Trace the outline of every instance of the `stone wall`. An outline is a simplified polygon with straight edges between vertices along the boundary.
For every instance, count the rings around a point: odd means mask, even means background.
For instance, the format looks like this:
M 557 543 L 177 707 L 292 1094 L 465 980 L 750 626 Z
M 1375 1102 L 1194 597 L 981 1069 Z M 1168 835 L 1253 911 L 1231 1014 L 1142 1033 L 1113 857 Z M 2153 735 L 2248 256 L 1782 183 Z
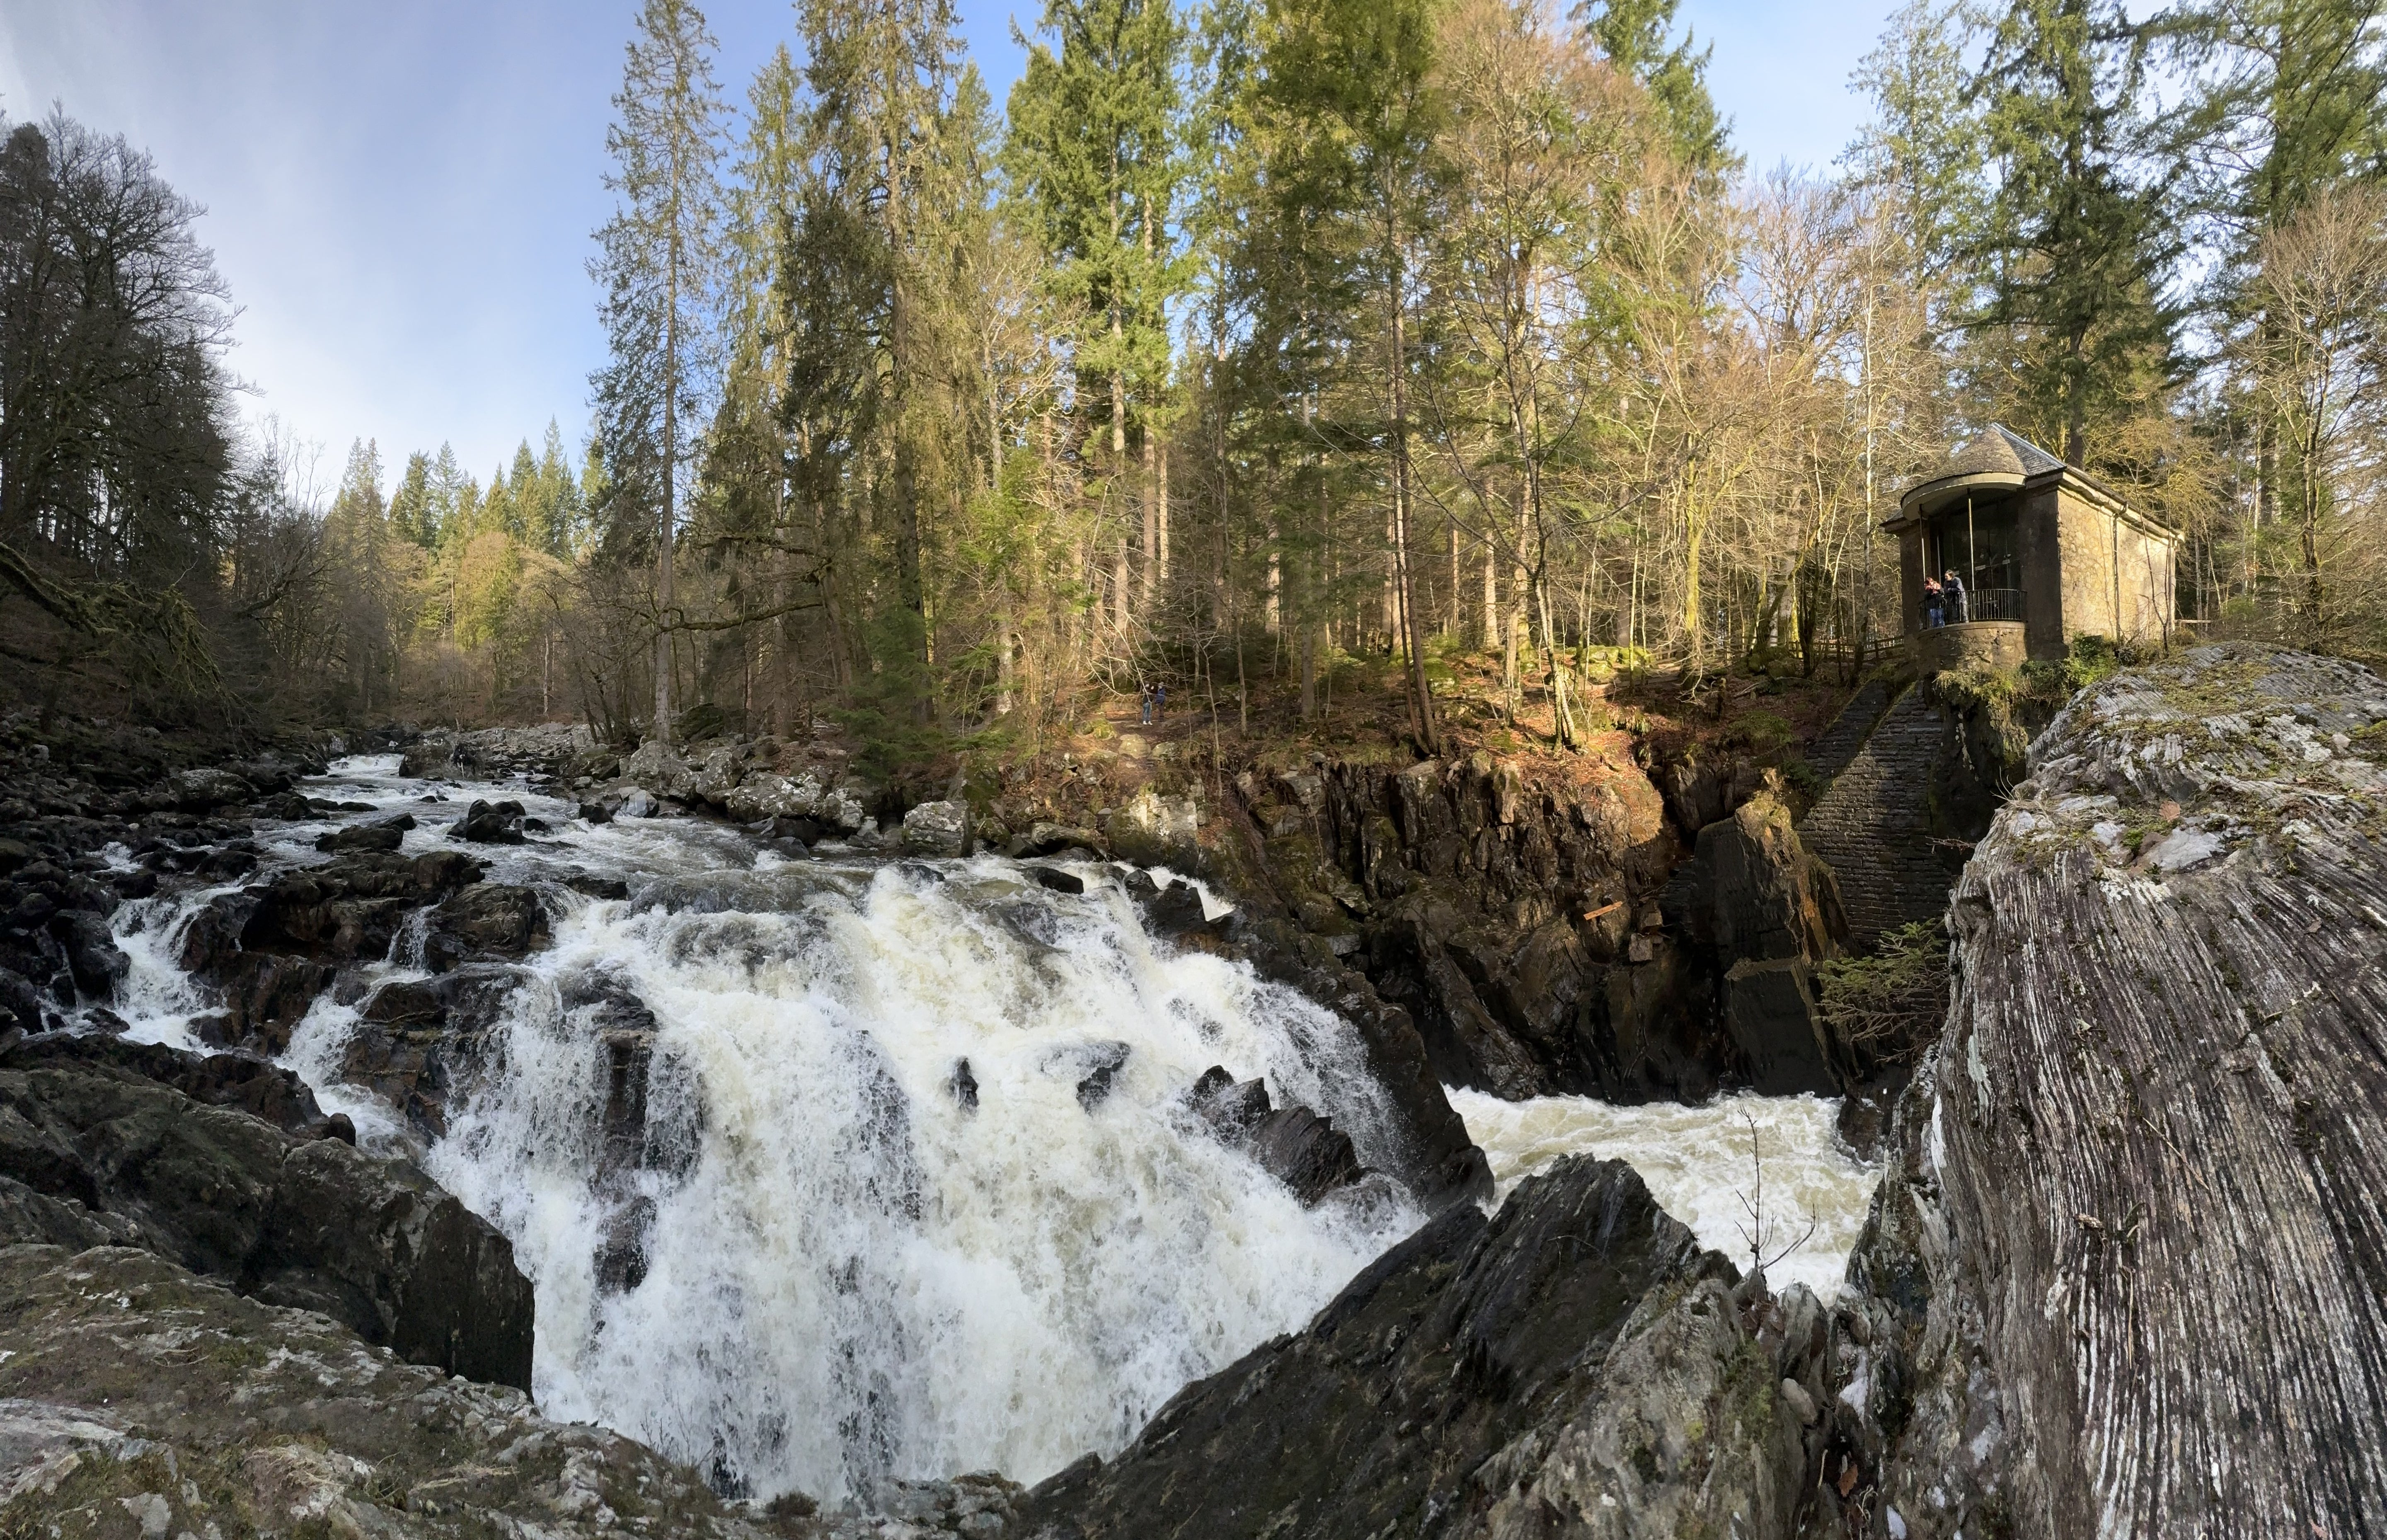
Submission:
M 1926 629 L 1909 636 L 1909 647 L 1919 675 L 1926 676 L 1942 672 L 1969 668 L 2005 671 L 2018 669 L 2027 659 L 2026 626 L 2022 622 L 1981 621 Z
M 2133 521 L 2067 492 L 2059 499 L 2058 538 L 2062 566 L 2062 639 L 2066 643 L 2082 635 L 2097 635 L 2137 643 L 2166 639 L 2176 623 L 2174 562 L 2170 539 L 2151 533 Z

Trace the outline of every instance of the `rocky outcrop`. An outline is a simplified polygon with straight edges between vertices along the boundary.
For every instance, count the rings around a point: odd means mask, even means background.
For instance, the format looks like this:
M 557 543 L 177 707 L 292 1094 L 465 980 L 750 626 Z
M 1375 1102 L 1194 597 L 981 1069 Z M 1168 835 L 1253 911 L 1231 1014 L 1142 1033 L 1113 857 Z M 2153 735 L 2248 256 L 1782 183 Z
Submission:
M 1720 983 L 1714 1006 L 1732 1049 L 1731 1066 L 1739 1080 L 1766 1094 L 1836 1094 L 1860 1079 L 1857 1057 L 1848 1045 L 1834 1041 L 1818 998 L 1813 966 L 1836 954 L 1848 933 L 1833 872 L 1805 851 L 1784 804 L 1762 790 L 1699 832 L 1692 858 L 1673 877 L 1660 901 L 1665 918 Z
M 169 1050 L 52 1034 L 0 1053 L 0 1126 L 11 1228 L 0 1242 L 138 1245 L 266 1301 L 320 1310 L 410 1361 L 528 1389 L 533 1315 L 531 1292 L 504 1237 L 405 1163 L 360 1155 L 345 1123 L 323 1118 L 305 1087 L 279 1069 L 225 1055 L 196 1059 Z
M 1316 762 L 1307 769 L 1241 775 L 1236 784 L 1255 848 L 1249 882 L 1273 885 L 1304 928 L 1362 966 L 1379 992 L 1416 1020 L 1439 1079 L 1513 1096 L 1572 1091 L 1627 1099 L 1712 1090 L 1723 1054 L 1688 1017 L 1672 941 L 1642 929 L 1679 849 L 1657 789 L 1628 762 L 1580 784 L 1528 787 L 1514 766 L 1478 755 L 1465 761 L 1370 765 Z
M 449 1377 L 368 1344 L 326 1316 L 243 1297 L 143 1250 L 21 1245 L 0 1250 L 0 1532 L 102 1535 L 367 1534 L 406 1540 L 504 1534 L 591 1537 L 638 1532 L 734 1540 L 836 1534 L 815 1521 L 730 1508 L 694 1473 L 626 1439 L 588 1424 L 559 1424 L 539 1417 L 521 1391 Z
M 1737 1283 L 1732 1269 L 1659 1209 L 1626 1165 L 1572 1156 L 1524 1182 L 1491 1218 L 1471 1205 L 1452 1208 L 1365 1270 L 1301 1332 L 1268 1343 L 1225 1370 L 1183 1391 L 1113 1460 L 1083 1459 L 1031 1492 L 1018 1521 L 1022 1534 L 1056 1540 L 1175 1534 L 1214 1537 L 1393 1534 L 1494 1540 L 1694 1534 L 1787 1537 L 1794 1534 L 1826 1431 L 1817 1412 L 1834 1364 L 1826 1316 L 1803 1289 L 1777 1299 Z
M 524 726 L 489 728 L 459 733 L 438 728 L 414 737 L 402 751 L 400 772 L 407 776 L 495 780 L 516 775 L 536 776 L 553 776 L 575 758 L 598 751 L 594 734 L 585 724 L 541 724 Z
M 2387 1304 L 2378 1288 L 2387 1254 L 2387 1067 L 2377 1048 L 2387 980 L 2387 685 L 2353 663 L 2232 645 L 2201 648 L 2092 687 L 2065 710 L 2032 751 L 2030 770 L 1968 865 L 1951 910 L 1956 982 L 1945 1038 L 1900 1114 L 1895 1159 L 1852 1265 L 1852 1327 L 1865 1343 L 1845 1388 L 1850 1521 L 1872 1534 L 2270 1536 L 2387 1534 Z
M 409 858 L 392 852 L 346 855 L 316 867 L 283 874 L 261 885 L 220 896 L 194 918 L 184 934 L 181 960 L 184 968 L 223 990 L 223 1010 L 198 1024 L 209 1041 L 277 1054 L 286 1048 L 290 1032 L 343 966 L 385 958 L 408 915 L 478 881 L 481 866 L 461 852 L 439 851 Z

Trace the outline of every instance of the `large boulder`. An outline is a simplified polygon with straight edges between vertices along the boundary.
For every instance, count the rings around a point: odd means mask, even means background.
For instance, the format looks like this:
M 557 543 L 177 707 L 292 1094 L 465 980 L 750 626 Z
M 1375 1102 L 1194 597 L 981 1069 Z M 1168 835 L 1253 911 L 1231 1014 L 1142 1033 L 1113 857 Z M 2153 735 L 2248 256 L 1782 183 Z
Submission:
M 914 854 L 953 857 L 963 854 L 968 810 L 966 802 L 951 801 L 935 801 L 918 803 L 905 813 L 902 823 L 901 848 Z
M 694 793 L 696 775 L 684 761 L 662 741 L 650 739 L 621 762 L 620 776 L 659 797 L 684 802 Z
M 1733 1269 L 1656 1206 L 1637 1175 L 1622 1163 L 1571 1157 L 1522 1183 L 1495 1216 L 1458 1205 L 1369 1267 L 1302 1332 L 1276 1339 L 1179 1395 L 1112 1460 L 1082 1459 L 1029 1494 L 1019 1533 L 1043 1540 L 1102 1540 L 1170 1534 L 1233 1540 L 1264 1536 L 1398 1534 L 1433 1540 L 1706 1534 L 1790 1540 L 1825 1432 L 1812 1413 L 1831 1371 L 1831 1340 L 1812 1297 L 1799 1288 L 1779 1301 L 1733 1287 Z
M 164 784 L 160 804 L 175 807 L 185 813 L 204 813 L 228 805 L 247 802 L 258 795 L 257 788 L 233 771 L 212 767 L 199 767 L 175 772 Z
M 550 929 L 537 892 L 526 887 L 485 882 L 470 886 L 436 906 L 426 918 L 423 953 L 424 965 L 436 972 L 445 972 L 465 962 L 518 960 L 549 941 Z
M 533 1296 L 504 1237 L 404 1162 L 363 1156 L 297 1092 L 259 1075 L 240 1078 L 207 1059 L 152 1064 L 163 1049 L 143 1054 L 37 1039 L 0 1054 L 0 1126 L 10 1178 L 48 1205 L 15 1204 L 44 1215 L 39 1225 L 5 1239 L 35 1243 L 56 1240 L 62 1218 L 82 1209 L 90 1223 L 263 1299 L 322 1311 L 413 1361 L 528 1389 Z M 251 1083 L 282 1119 L 270 1120 L 240 1105 Z M 217 1102 L 197 1101 L 184 1088 L 215 1091 Z
M 1786 807 L 1769 792 L 1759 791 L 1699 832 L 1692 859 L 1676 873 L 1661 898 L 1667 915 L 1719 980 L 1721 1014 L 1740 1078 L 1765 1093 L 1838 1094 L 1858 1079 L 1857 1056 L 1835 1042 L 1820 1005 L 1812 965 L 1838 955 L 1849 934 L 1831 868 L 1805 851 Z
M 2113 677 L 2076 697 L 2031 750 L 2030 770 L 1968 862 L 1950 909 L 1955 985 L 1945 1034 L 1900 1114 L 1896 1157 L 1850 1268 L 1870 1350 L 1850 1376 L 1850 1445 L 1879 1456 L 1850 1485 L 1877 1495 L 1853 1521 L 1923 1540 L 1996 1534 L 2280 1537 L 2387 1533 L 2387 685 L 2355 663 L 2235 644 L 2200 648 Z
M 817 773 L 807 770 L 793 777 L 765 771 L 747 776 L 721 800 L 725 810 L 731 818 L 749 823 L 775 817 L 810 818 L 819 814 L 825 788 Z

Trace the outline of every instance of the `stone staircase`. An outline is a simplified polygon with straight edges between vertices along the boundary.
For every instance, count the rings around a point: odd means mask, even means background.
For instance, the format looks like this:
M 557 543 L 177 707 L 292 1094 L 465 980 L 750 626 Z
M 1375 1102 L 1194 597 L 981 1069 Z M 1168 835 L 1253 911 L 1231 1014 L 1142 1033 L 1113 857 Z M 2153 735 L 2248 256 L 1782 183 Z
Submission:
M 1869 951 L 1884 932 L 1942 915 L 1961 863 L 1961 851 L 1942 851 L 1935 841 L 1931 812 L 1932 789 L 1959 753 L 1955 726 L 1946 710 L 1912 685 L 1892 698 L 1877 682 L 1865 687 L 1818 742 L 1808 762 L 1832 777 L 1828 789 L 1797 826 L 1804 847 L 1830 865 L 1836 874 L 1854 950 Z

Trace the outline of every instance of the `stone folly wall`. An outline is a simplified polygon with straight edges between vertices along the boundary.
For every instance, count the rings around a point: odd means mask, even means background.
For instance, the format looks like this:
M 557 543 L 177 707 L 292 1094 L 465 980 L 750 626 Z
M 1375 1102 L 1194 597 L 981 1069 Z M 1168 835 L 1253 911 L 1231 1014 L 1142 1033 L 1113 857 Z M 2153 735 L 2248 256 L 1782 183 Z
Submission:
M 2066 494 L 2059 499 L 2058 538 L 2062 565 L 2062 638 L 2066 643 L 2082 635 L 2098 635 L 2132 642 L 2161 641 L 2170 635 L 2176 617 L 2174 561 L 2171 543 L 2082 499 Z
M 2017 670 L 2027 659 L 2026 626 L 2020 622 L 1989 621 L 1929 628 L 1911 636 L 1909 641 L 1918 674 L 1926 676 L 1941 672 L 1967 668 L 2004 671 Z

